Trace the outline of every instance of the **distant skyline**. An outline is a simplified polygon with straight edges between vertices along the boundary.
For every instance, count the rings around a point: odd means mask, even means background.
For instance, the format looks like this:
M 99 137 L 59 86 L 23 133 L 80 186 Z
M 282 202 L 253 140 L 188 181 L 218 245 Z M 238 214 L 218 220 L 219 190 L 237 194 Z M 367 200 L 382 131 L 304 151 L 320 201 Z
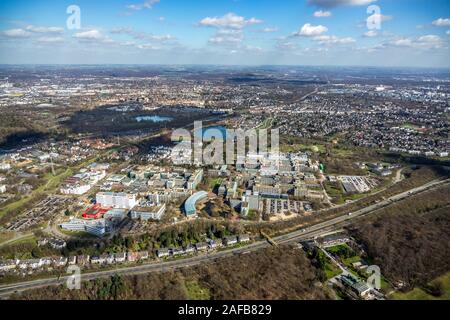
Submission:
M 446 67 L 450 67 L 450 0 L 301 0 L 129 0 L 123 1 L 89 0 L 3 0 L 0 4 L 0 64 L 209 64 L 232 65 L 304 65 Z M 65 12 L 70 5 L 77 5 L 81 10 L 81 29 L 68 29 L 66 22 L 70 15 Z M 370 22 L 381 21 L 380 29 L 367 27 L 367 18 Z M 367 8 L 372 5 L 378 6 L 381 11 L 379 16 L 375 11 L 367 12 Z

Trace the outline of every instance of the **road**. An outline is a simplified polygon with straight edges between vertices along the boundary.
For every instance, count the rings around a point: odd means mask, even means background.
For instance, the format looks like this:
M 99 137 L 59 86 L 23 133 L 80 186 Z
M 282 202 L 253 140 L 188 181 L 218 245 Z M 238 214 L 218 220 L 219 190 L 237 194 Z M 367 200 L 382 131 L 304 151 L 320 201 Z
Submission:
M 436 180 L 421 186 L 391 197 L 378 203 L 354 212 L 350 215 L 341 216 L 312 226 L 306 229 L 296 231 L 272 238 L 278 244 L 286 244 L 314 238 L 329 232 L 337 230 L 348 224 L 355 219 L 375 212 L 394 203 L 450 182 L 450 178 L 445 180 Z M 153 272 L 163 272 L 168 270 L 193 266 L 214 261 L 215 260 L 259 250 L 271 245 L 265 241 L 259 241 L 243 247 L 194 256 L 189 258 L 161 262 L 157 261 L 142 265 L 82 274 L 82 280 L 86 281 L 101 278 L 107 278 L 116 274 L 123 275 L 135 275 Z M 55 278 L 42 279 L 4 285 L 0 285 L 0 298 L 6 298 L 12 294 L 17 292 L 49 286 L 63 284 L 67 282 L 68 276 L 64 276 L 59 279 Z

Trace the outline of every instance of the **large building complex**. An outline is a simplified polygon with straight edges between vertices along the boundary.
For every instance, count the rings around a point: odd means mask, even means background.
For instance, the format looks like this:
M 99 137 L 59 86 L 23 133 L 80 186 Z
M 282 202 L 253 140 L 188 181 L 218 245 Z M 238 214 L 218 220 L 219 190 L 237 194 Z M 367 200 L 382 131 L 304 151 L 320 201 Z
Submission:
M 124 209 L 131 209 L 136 206 L 137 202 L 136 199 L 136 195 L 132 194 L 121 193 L 105 192 L 101 192 L 96 194 L 96 203 L 104 207 L 110 207 Z
M 68 222 L 62 223 L 60 226 L 61 228 L 69 231 L 80 232 L 86 232 L 97 236 L 101 236 L 105 234 L 107 230 L 107 224 L 105 219 L 92 220 L 72 219 Z
M 131 218 L 134 219 L 140 219 L 145 221 L 152 220 L 161 220 L 161 219 L 164 214 L 166 210 L 166 206 L 167 205 L 163 204 L 159 206 L 145 207 L 135 207 L 131 212 Z
M 184 210 L 187 217 L 192 217 L 196 215 L 196 206 L 197 202 L 205 199 L 208 195 L 208 193 L 204 191 L 201 191 L 194 194 L 186 200 L 186 201 L 184 205 Z

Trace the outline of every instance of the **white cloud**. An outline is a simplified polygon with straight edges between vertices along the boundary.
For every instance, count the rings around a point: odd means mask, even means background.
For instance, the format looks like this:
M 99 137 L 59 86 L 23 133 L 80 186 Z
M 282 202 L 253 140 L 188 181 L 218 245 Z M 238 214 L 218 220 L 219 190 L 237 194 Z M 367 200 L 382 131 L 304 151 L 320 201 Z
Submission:
M 320 44 L 349 44 L 354 43 L 357 41 L 356 40 L 350 37 L 348 37 L 340 38 L 336 36 L 322 35 L 323 36 L 318 36 L 313 38 L 313 40 L 318 42 Z
M 450 30 L 447 30 L 446 33 L 448 35 L 450 35 Z
M 86 31 L 77 33 L 76 33 L 74 37 L 79 39 L 90 40 L 99 40 L 103 38 L 103 36 L 99 30 L 94 29 Z
M 38 33 L 49 33 L 60 34 L 64 32 L 64 29 L 60 27 L 42 27 L 30 25 L 26 27 L 26 30 L 31 32 Z
M 409 47 L 413 45 L 413 41 L 410 39 L 407 38 L 403 39 L 393 40 L 392 45 L 396 46 L 405 47 L 403 46 Z
M 320 35 L 328 31 L 328 28 L 324 26 L 320 25 L 315 26 L 308 23 L 304 25 L 303 26 L 299 31 L 294 33 L 293 35 L 298 36 L 306 36 L 304 37 L 316 36 Z
M 121 46 L 134 46 L 136 45 L 135 42 L 131 41 L 127 41 L 127 42 L 120 43 Z
M 287 42 L 282 41 L 278 42 L 276 47 L 280 50 L 288 51 L 297 49 L 298 48 L 296 44 L 292 42 Z
M 223 45 L 237 44 L 241 43 L 244 39 L 244 35 L 242 31 L 241 30 L 227 29 L 219 29 L 213 37 L 209 39 L 209 42 L 213 44 L 225 44 Z
M 204 26 L 220 28 L 226 28 L 241 29 L 249 25 L 262 23 L 264 21 L 254 18 L 247 19 L 241 16 L 239 16 L 233 13 L 229 13 L 221 17 L 207 17 L 203 19 L 199 22 L 199 25 Z
M 64 38 L 60 37 L 41 37 L 36 40 L 36 41 L 40 43 L 60 43 L 64 41 Z
M 365 33 L 364 34 L 365 37 L 376 37 L 378 36 L 378 32 L 375 30 L 370 30 Z
M 130 27 L 121 27 L 117 28 L 113 28 L 110 32 L 114 34 L 129 34 L 133 32 L 133 29 Z
M 3 35 L 10 38 L 26 38 L 30 36 L 31 34 L 28 32 L 22 29 L 10 29 L 2 32 Z
M 314 5 L 320 7 L 327 8 L 331 8 L 341 6 L 361 6 L 368 5 L 372 3 L 378 1 L 376 0 L 308 0 L 308 4 L 310 5 Z
M 414 39 L 412 38 L 403 38 L 394 40 L 384 46 L 389 45 L 399 47 L 410 47 L 420 49 L 438 49 L 444 47 L 444 42 L 439 36 L 435 35 L 425 35 Z
M 278 28 L 271 28 L 267 27 L 269 28 L 265 28 L 258 30 L 257 31 L 257 32 L 266 33 L 270 33 L 277 32 L 278 30 Z
M 433 21 L 432 24 L 436 26 L 450 26 L 450 19 L 448 18 L 440 18 L 438 19 Z
M 316 17 L 331 17 L 332 15 L 333 14 L 329 11 L 324 11 L 320 10 L 315 12 L 314 12 L 313 16 Z
M 136 32 L 132 33 L 134 38 L 140 40 L 154 41 L 161 42 L 171 41 L 177 39 L 173 36 L 168 34 L 166 35 L 156 35 L 150 34 L 143 32 Z
M 426 35 L 418 38 L 419 43 L 420 42 L 431 43 L 436 43 L 441 42 L 441 38 L 439 36 L 435 35 Z
M 152 9 L 154 5 L 160 2 L 160 0 L 147 0 L 142 3 L 136 4 L 132 4 L 127 6 L 128 9 L 132 10 L 139 11 L 143 9 Z
M 159 50 L 160 48 L 155 46 L 151 44 L 138 44 L 140 45 L 136 45 L 136 48 L 143 50 Z

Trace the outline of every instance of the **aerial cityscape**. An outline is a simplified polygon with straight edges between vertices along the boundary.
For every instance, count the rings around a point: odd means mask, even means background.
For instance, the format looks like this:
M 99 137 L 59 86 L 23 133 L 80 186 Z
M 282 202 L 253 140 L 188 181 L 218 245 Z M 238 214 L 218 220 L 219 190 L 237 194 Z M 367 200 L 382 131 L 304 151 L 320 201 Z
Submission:
M 302 0 L 290 1 L 255 0 L 179 1 L 175 0 L 99 1 L 18 1 L 1 1 L 0 10 L 0 300 L 84 300 L 269 301 L 261 306 L 243 306 L 227 314 L 270 315 L 272 300 L 450 300 L 450 3 L 445 0 Z M 214 310 L 186 306 L 177 313 L 213 316 Z

